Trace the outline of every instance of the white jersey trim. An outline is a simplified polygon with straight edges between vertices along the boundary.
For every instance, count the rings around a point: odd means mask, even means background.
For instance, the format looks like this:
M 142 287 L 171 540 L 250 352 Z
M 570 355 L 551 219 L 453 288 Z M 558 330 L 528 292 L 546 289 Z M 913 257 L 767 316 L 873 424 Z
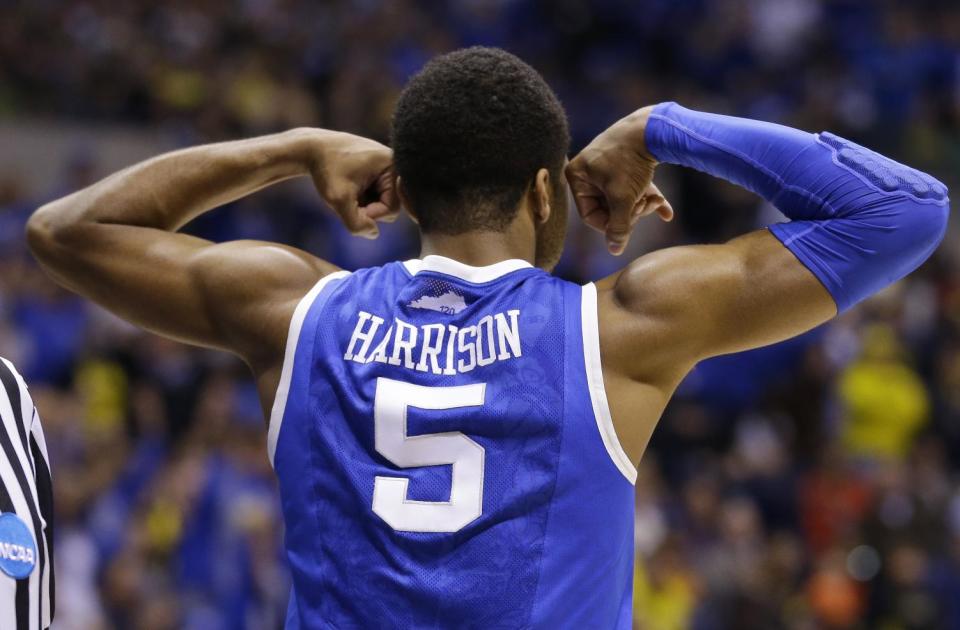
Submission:
M 275 453 L 288 398 L 297 347 L 303 323 L 310 308 L 319 294 L 329 282 L 348 276 L 350 272 L 344 270 L 332 273 L 319 280 L 307 294 L 301 299 L 296 308 L 290 323 L 279 385 L 274 399 L 269 422 L 267 441 L 268 456 L 272 467 L 274 465 Z
M 595 284 L 591 283 L 582 286 L 581 319 L 586 376 L 593 410 L 598 429 L 604 445 L 611 460 L 628 481 L 632 484 L 636 484 L 637 472 L 636 467 L 624 451 L 616 433 L 609 407 L 604 385 L 601 358 L 599 336 L 597 291 Z
M 518 259 L 510 259 L 501 261 L 491 265 L 479 267 L 471 266 L 449 258 L 437 255 L 430 255 L 421 259 L 406 260 L 403 264 L 411 275 L 415 275 L 421 271 L 433 271 L 462 279 L 475 284 L 480 284 L 492 281 L 512 272 L 533 267 L 529 262 Z

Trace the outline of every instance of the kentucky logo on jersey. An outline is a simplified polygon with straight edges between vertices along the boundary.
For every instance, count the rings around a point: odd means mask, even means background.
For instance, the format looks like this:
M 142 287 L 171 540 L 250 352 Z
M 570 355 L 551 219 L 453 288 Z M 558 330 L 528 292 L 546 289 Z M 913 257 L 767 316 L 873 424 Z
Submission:
M 455 314 L 459 313 L 465 309 L 467 305 L 463 296 L 453 291 L 449 291 L 437 296 L 423 296 L 409 303 L 409 307 L 414 308 L 432 310 L 447 314 Z
M 0 518 L 0 570 L 7 575 L 15 579 L 22 579 L 28 577 L 36 567 L 37 548 L 32 534 L 27 526 L 15 513 L 1 513 Z

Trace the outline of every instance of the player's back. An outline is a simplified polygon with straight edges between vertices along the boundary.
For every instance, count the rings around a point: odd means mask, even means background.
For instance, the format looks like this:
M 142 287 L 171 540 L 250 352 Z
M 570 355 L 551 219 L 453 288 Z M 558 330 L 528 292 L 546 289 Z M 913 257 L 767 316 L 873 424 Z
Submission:
M 446 258 L 432 257 L 330 276 L 319 283 L 296 309 L 270 429 L 270 451 L 280 483 L 293 583 L 288 628 L 420 628 L 629 627 L 633 549 L 633 467 L 617 443 L 603 390 L 600 366 L 595 287 L 570 284 L 515 259 L 486 267 L 469 267 Z

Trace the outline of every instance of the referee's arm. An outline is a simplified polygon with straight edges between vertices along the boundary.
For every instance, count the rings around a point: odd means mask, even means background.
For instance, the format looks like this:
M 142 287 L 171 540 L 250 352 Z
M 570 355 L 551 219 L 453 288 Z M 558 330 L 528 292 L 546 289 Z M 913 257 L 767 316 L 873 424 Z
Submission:
M 38 415 L 24 381 L 9 361 L 0 357 L 0 475 L 0 628 L 14 630 L 44 630 L 49 628 L 54 612 L 54 594 L 52 486 L 46 446 Z

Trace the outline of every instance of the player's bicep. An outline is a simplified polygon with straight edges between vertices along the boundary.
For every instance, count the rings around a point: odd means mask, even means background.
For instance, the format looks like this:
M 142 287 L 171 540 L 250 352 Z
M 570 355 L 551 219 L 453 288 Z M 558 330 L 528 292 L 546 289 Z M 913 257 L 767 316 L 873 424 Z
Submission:
M 289 324 L 298 303 L 320 279 L 338 270 L 336 266 L 299 249 L 279 244 L 257 241 L 236 241 L 207 247 L 193 257 L 190 272 L 193 282 L 198 288 L 207 318 L 216 329 L 220 347 L 239 355 L 255 368 L 269 367 L 274 360 L 282 359 L 287 340 Z
M 807 331 L 825 322 L 837 314 L 836 303 L 821 281 L 767 230 L 759 230 L 715 247 L 717 255 L 701 261 L 709 270 L 703 287 L 704 311 L 710 319 L 696 322 L 700 329 L 700 356 L 705 357 L 746 350 L 782 341 Z
M 97 246 L 76 247 L 61 242 L 63 256 L 45 256 L 46 267 L 65 285 L 125 319 L 155 333 L 187 343 L 226 350 L 253 362 L 262 354 L 269 354 L 285 343 L 286 323 L 298 299 L 322 276 L 335 270 L 333 266 L 299 250 L 274 244 L 246 241 L 217 244 L 184 234 L 128 225 L 91 224 L 76 227 L 68 236 Z
M 742 236 L 722 245 L 676 247 L 659 251 L 639 259 L 610 281 L 614 296 L 625 309 L 643 318 L 660 337 L 656 347 L 666 348 L 667 360 L 683 362 L 689 366 L 707 357 L 750 349 L 780 341 L 802 333 L 828 320 L 836 314 L 835 302 L 817 278 L 766 229 Z

